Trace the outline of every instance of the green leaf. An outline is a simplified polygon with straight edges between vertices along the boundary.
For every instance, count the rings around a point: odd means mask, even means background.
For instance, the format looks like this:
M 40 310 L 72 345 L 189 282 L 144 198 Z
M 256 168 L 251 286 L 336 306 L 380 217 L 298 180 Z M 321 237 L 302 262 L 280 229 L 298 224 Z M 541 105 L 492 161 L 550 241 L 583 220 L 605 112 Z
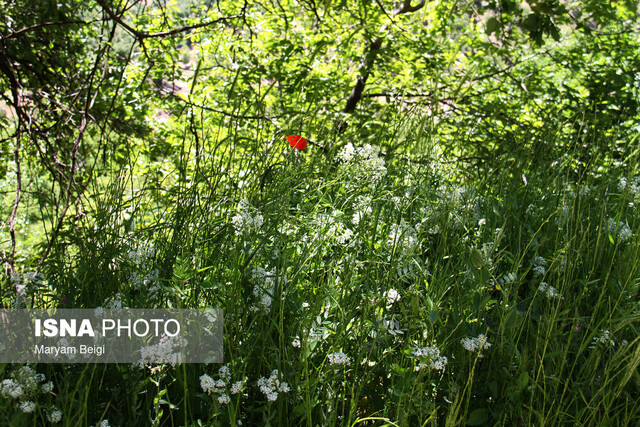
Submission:
M 471 253 L 471 261 L 474 267 L 478 269 L 482 267 L 483 263 L 483 258 L 481 253 L 475 248 L 474 248 Z
M 396 373 L 396 374 L 403 375 L 408 372 L 408 369 L 402 367 L 396 364 L 395 363 L 392 367 L 392 371 Z
M 510 329 L 515 325 L 517 316 L 517 312 L 515 310 L 511 310 L 506 316 L 505 323 L 505 329 Z
M 476 409 L 472 411 L 467 420 L 467 424 L 472 426 L 485 424 L 488 418 L 488 410 L 484 408 L 480 408 L 482 409 Z
M 525 371 L 520 374 L 517 381 L 518 385 L 518 390 L 520 391 L 524 389 L 527 386 L 529 382 L 529 376 L 528 372 Z
M 500 22 L 494 17 L 492 17 L 487 20 L 486 25 L 486 33 L 489 35 L 494 33 L 498 33 L 500 28 Z

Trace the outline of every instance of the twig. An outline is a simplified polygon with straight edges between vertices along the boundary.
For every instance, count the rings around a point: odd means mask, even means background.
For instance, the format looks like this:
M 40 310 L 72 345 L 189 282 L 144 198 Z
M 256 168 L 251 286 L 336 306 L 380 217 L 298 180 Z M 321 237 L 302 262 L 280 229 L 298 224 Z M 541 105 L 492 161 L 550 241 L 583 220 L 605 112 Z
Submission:
M 245 16 L 247 3 L 245 2 L 241 11 L 239 14 L 227 17 L 222 17 L 212 21 L 199 23 L 192 25 L 154 33 L 149 33 L 135 29 L 125 22 L 121 17 L 111 10 L 104 0 L 95 0 L 97 4 L 101 6 L 104 11 L 117 23 L 141 42 L 146 39 L 153 38 L 162 38 L 197 29 L 206 27 L 218 23 L 240 18 L 244 20 Z
M 19 30 L 12 32 L 7 35 L 3 35 L 0 39 L 3 41 L 19 36 L 22 34 L 33 30 L 39 28 L 51 26 L 57 26 L 66 25 L 81 24 L 85 25 L 89 23 L 86 21 L 75 20 L 75 21 L 46 22 L 37 24 L 23 28 Z

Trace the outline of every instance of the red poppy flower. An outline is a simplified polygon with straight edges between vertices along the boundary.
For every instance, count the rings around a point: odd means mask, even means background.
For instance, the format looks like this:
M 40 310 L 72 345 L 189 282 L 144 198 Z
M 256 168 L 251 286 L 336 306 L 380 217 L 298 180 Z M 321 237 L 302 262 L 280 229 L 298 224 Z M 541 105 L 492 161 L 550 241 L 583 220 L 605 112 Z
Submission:
M 287 140 L 292 147 L 301 150 L 307 147 L 307 140 L 301 136 L 297 135 L 291 135 L 286 137 Z

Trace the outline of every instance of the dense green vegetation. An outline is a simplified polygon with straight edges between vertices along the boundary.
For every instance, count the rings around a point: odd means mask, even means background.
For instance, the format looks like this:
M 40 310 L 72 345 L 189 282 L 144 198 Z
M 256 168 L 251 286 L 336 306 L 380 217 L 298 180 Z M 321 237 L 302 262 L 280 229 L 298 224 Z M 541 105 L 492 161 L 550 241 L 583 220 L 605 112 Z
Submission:
M 0 365 L 0 425 L 101 425 L 634 425 L 640 423 L 639 265 L 640 199 L 640 24 L 636 2 L 591 0 L 389 1 L 348 0 L 263 2 L 68 0 L 0 0 L 0 94 L 4 115 L 0 115 L 1 308 L 204 308 L 221 307 L 225 314 L 225 365 Z M 287 135 L 303 135 L 311 143 L 301 151 L 287 144 Z

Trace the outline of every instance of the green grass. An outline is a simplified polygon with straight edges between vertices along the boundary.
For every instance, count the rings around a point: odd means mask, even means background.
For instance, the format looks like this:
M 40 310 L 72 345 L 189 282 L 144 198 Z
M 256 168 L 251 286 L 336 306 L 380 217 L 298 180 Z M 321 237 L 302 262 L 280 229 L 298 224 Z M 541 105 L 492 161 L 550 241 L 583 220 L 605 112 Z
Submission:
M 465 164 L 444 162 L 434 154 L 443 151 L 429 134 L 417 132 L 419 152 L 388 151 L 386 158 L 373 149 L 359 156 L 365 144 L 356 144 L 351 160 L 345 159 L 348 141 L 338 141 L 329 155 L 313 148 L 294 153 L 281 135 L 262 129 L 252 138 L 238 137 L 220 144 L 211 142 L 196 161 L 187 142 L 181 158 L 160 175 L 136 173 L 136 167 L 113 171 L 113 180 L 102 180 L 73 228 L 67 228 L 43 269 L 44 280 L 36 286 L 22 278 L 37 306 L 92 307 L 121 303 L 125 307 L 221 307 L 225 313 L 225 361 L 229 377 L 216 365 L 157 366 L 140 369 L 126 365 L 41 365 L 32 367 L 54 383 L 52 392 L 35 387 L 30 396 L 0 398 L 2 424 L 41 425 L 54 407 L 62 411 L 61 425 L 96 425 L 107 418 L 112 425 L 284 425 L 634 425 L 640 420 L 636 403 L 640 385 L 638 234 L 640 193 L 635 156 L 618 166 L 599 158 L 579 172 L 563 164 L 526 169 L 499 158 L 488 169 L 470 172 Z M 490 346 L 474 351 L 465 350 L 461 340 L 485 335 Z M 13 283 L 8 275 L 3 286 L 5 307 L 15 303 Z M 202 389 L 201 381 L 203 374 L 226 382 L 222 387 Z M 19 405 L 25 398 L 37 402 L 33 413 L 23 413 Z M 278 392 L 270 397 L 257 385 L 261 377 Z M 3 377 L 9 379 L 20 366 L 3 366 Z M 389 147 L 387 136 L 378 135 L 377 146 Z M 416 355 L 415 349 L 433 348 L 427 357 Z M 337 353 L 346 356 L 346 364 L 333 363 Z M 432 362 L 446 356 L 444 369 Z

